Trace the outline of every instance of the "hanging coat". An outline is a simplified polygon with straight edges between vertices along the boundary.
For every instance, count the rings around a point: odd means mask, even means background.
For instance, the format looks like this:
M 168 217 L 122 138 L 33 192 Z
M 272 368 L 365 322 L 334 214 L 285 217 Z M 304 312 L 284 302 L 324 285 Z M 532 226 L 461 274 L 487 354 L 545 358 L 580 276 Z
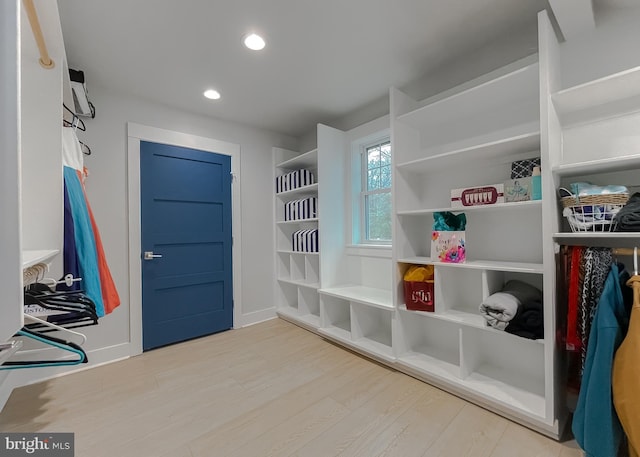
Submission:
M 613 370 L 613 399 L 615 408 L 628 440 L 630 457 L 637 457 L 640 453 L 640 331 L 640 275 L 635 275 L 626 283 L 633 288 L 634 296 L 629 329 L 625 338 L 615 355 Z
M 583 376 L 576 410 L 573 418 L 572 429 L 577 442 L 585 452 L 587 457 L 612 457 L 617 456 L 623 434 L 621 425 L 613 405 L 611 376 L 615 351 L 623 341 L 627 313 L 619 281 L 629 279 L 626 272 L 620 273 L 617 265 L 613 264 L 606 279 L 603 291 L 597 305 L 590 331 Z

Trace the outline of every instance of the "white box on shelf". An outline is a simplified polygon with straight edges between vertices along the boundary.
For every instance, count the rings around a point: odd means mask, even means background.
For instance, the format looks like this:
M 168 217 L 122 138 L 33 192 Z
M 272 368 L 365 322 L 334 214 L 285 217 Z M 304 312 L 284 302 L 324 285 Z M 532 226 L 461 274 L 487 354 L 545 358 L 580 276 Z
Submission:
M 452 189 L 451 192 L 451 208 L 459 208 L 471 206 L 489 205 L 499 203 L 504 203 L 504 184 L 502 183 L 496 184 L 466 188 Z

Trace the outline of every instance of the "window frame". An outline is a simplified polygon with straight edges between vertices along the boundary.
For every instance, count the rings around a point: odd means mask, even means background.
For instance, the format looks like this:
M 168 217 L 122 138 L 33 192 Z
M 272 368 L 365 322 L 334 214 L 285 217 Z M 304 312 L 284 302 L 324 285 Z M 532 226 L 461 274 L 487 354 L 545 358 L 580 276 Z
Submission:
M 363 139 L 359 142 L 357 148 L 359 168 L 360 168 L 359 179 L 358 194 L 354 201 L 359 206 L 359 228 L 358 239 L 356 244 L 360 245 L 383 246 L 392 246 L 392 239 L 386 240 L 370 239 L 368 232 L 369 224 L 367 206 L 367 197 L 373 195 L 389 194 L 392 199 L 393 178 L 392 180 L 393 168 L 393 150 L 391 146 L 391 139 L 388 131 L 385 131 L 368 138 Z M 372 190 L 368 190 L 368 150 L 373 147 L 380 146 L 389 142 L 391 153 L 391 162 L 389 166 L 391 175 L 391 186 Z M 390 218 L 390 223 L 393 224 L 393 212 L 391 209 Z M 355 191 L 356 186 L 352 186 Z M 355 172 L 352 176 L 356 176 Z

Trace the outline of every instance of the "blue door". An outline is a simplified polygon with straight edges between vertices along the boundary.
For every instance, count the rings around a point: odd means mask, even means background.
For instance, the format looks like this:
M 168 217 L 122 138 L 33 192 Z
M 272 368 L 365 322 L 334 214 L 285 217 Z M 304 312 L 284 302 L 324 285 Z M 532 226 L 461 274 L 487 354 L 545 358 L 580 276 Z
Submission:
M 142 283 L 143 349 L 146 350 L 229 329 L 233 323 L 232 268 L 232 225 L 230 157 L 223 155 L 173 146 L 140 141 L 142 258 Z

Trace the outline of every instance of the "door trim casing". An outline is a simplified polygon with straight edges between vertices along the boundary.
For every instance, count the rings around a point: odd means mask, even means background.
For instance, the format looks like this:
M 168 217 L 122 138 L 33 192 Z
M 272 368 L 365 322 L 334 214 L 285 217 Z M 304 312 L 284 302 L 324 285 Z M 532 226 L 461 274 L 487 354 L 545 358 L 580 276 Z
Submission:
M 141 354 L 143 350 L 142 341 L 142 298 L 140 188 L 140 140 L 188 148 L 230 156 L 231 160 L 232 186 L 232 236 L 237 242 L 232 244 L 233 300 L 233 325 L 235 329 L 241 322 L 242 311 L 241 288 L 241 245 L 240 241 L 241 227 L 240 176 L 240 145 L 215 139 L 127 122 L 127 161 L 128 231 L 129 247 L 128 252 L 129 276 L 130 339 L 133 355 Z

